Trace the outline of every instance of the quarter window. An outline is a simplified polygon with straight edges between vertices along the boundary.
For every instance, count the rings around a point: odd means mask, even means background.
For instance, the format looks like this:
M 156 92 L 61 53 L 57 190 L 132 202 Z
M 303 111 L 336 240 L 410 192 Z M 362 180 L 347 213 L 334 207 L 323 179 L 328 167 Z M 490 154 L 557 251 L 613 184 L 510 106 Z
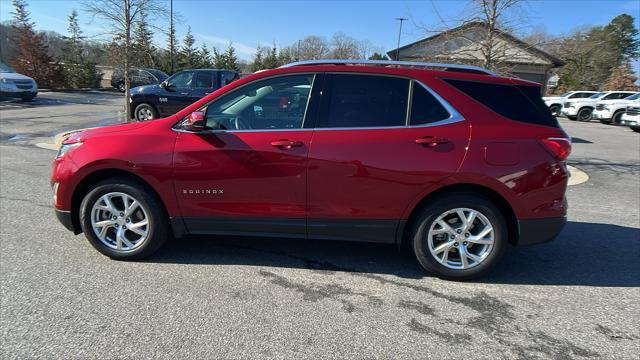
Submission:
M 212 88 L 213 73 L 209 71 L 199 71 L 197 72 L 196 73 L 196 77 L 195 88 Z
M 326 77 L 322 100 L 322 105 L 316 128 L 346 128 L 404 126 L 406 122 L 406 116 L 409 86 L 409 80 L 395 77 L 366 75 L 346 74 L 331 74 Z
M 419 83 L 414 83 L 411 107 L 410 125 L 418 125 L 427 124 L 447 119 L 451 116 L 442 105 L 432 94 Z
M 206 112 L 206 125 L 208 129 L 219 130 L 247 130 L 270 129 L 291 129 L 302 128 L 304 118 L 314 77 L 313 73 L 297 75 L 284 76 L 258 81 L 254 83 L 233 91 L 215 100 L 208 105 Z

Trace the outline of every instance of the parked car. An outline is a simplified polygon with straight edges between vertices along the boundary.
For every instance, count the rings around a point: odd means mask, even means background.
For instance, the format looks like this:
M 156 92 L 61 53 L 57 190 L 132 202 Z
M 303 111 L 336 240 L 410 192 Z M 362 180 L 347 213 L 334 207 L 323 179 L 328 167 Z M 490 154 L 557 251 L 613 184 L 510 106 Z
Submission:
M 561 112 L 563 106 L 566 101 L 571 101 L 571 99 L 576 99 L 587 98 L 598 92 L 594 91 L 569 91 L 571 92 L 566 92 L 558 96 L 551 96 L 542 98 L 545 103 L 549 108 L 551 112 L 554 116 L 560 116 Z
M 159 84 L 170 76 L 160 70 L 154 69 L 129 69 L 130 88 L 134 88 L 139 86 L 155 84 Z M 112 75 L 111 82 L 112 87 L 116 88 L 121 92 L 125 92 L 126 89 L 125 84 L 124 73 L 122 69 L 115 69 Z
M 131 118 L 141 121 L 151 120 L 172 115 L 185 107 L 225 85 L 237 80 L 240 76 L 238 72 L 229 70 L 207 69 L 191 69 L 178 72 L 158 85 L 141 86 L 131 90 Z
M 632 105 L 629 105 L 626 109 L 625 113 L 621 117 L 621 124 L 624 125 L 629 126 L 632 130 L 636 132 L 640 132 L 640 99 L 634 100 Z
M 0 98 L 18 98 L 24 101 L 32 101 L 37 96 L 38 88 L 35 80 L 30 77 L 15 72 L 15 70 L 5 64 L 0 62 Z
M 596 106 L 593 112 L 593 118 L 599 120 L 604 124 L 620 124 L 621 117 L 626 110 L 627 107 L 640 97 L 640 93 L 636 93 L 621 99 L 617 99 L 601 100 L 596 102 Z
M 592 115 L 598 101 L 607 100 L 619 100 L 636 93 L 631 91 L 607 91 L 597 93 L 587 98 L 573 99 L 564 103 L 561 113 L 571 120 L 588 121 L 592 120 Z
M 130 260 L 151 256 L 170 236 L 222 234 L 361 241 L 394 244 L 410 248 L 424 268 L 446 279 L 468 279 L 487 273 L 499 260 L 509 244 L 524 245 L 551 241 L 565 226 L 567 206 L 565 194 L 569 174 L 565 162 L 571 147 L 569 138 L 541 100 L 539 83 L 501 77 L 483 69 L 470 66 L 390 61 L 320 60 L 300 62 L 248 76 L 208 95 L 165 119 L 90 129 L 70 136 L 55 157 L 51 181 L 57 218 L 73 233 L 83 232 L 94 248 L 113 259 Z

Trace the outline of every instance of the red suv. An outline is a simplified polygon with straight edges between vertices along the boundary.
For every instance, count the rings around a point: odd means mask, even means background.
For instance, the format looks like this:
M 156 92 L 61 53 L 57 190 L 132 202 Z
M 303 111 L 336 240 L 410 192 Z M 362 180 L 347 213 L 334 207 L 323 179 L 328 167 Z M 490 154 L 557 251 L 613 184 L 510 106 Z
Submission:
M 97 250 L 113 259 L 139 259 L 154 253 L 168 238 L 192 234 L 218 234 L 364 241 L 409 246 L 425 269 L 447 279 L 468 279 L 485 273 L 496 264 L 507 246 L 547 242 L 555 237 L 565 225 L 567 204 L 565 197 L 568 176 L 565 161 L 570 151 L 570 140 L 542 101 L 540 84 L 498 76 L 478 67 L 444 64 L 330 60 L 294 63 L 281 68 L 260 72 L 229 84 L 169 117 L 154 121 L 95 128 L 74 135 L 64 142 L 54 162 L 52 181 L 57 218 L 71 231 L 84 234 Z

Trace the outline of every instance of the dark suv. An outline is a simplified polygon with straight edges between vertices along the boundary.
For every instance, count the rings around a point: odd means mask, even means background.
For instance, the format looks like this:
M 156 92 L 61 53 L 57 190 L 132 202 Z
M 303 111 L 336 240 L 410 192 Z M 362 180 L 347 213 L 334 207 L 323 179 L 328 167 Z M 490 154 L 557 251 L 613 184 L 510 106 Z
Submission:
M 159 70 L 153 69 L 129 69 L 129 77 L 132 88 L 145 85 L 158 84 L 162 82 L 168 78 L 168 75 Z M 120 69 L 115 69 L 111 78 L 111 85 L 121 92 L 125 92 L 125 81 L 123 71 Z
M 139 121 L 151 120 L 172 115 L 195 101 L 240 78 L 239 73 L 231 70 L 203 69 L 192 69 L 178 72 L 158 85 L 142 86 L 131 90 L 131 117 Z
M 497 76 L 481 68 L 458 65 L 378 61 L 324 60 L 298 63 L 249 75 L 205 97 L 166 119 L 90 129 L 73 135 L 63 144 L 54 163 L 52 179 L 56 215 L 71 232 L 83 232 L 97 250 L 114 259 L 140 259 L 154 253 L 171 235 L 241 235 L 377 242 L 409 247 L 426 270 L 449 279 L 468 279 L 485 273 L 497 263 L 508 245 L 538 244 L 553 239 L 565 225 L 567 205 L 565 194 L 568 177 L 565 161 L 570 151 L 570 140 L 540 98 L 540 84 Z

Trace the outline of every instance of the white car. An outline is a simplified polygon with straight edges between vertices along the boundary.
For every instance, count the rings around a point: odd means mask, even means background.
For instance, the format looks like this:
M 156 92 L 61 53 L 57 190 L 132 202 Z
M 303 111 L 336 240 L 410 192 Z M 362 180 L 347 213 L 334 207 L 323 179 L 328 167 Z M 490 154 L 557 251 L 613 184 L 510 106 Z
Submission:
M 629 105 L 624 113 L 621 117 L 620 124 L 629 126 L 632 130 L 636 132 L 640 132 L 640 99 L 633 100 L 633 104 Z
M 17 73 L 10 67 L 0 62 L 0 98 L 19 98 L 25 101 L 30 101 L 36 97 L 38 90 L 36 82 L 30 77 Z
M 587 98 L 599 92 L 595 91 L 571 91 L 562 94 L 558 96 L 551 96 L 542 98 L 545 103 L 549 108 L 551 112 L 554 116 L 559 116 L 564 103 L 572 99 Z
M 640 99 L 640 93 L 636 93 L 622 99 L 615 99 L 598 101 L 592 115 L 594 119 L 600 120 L 601 123 L 606 124 L 620 124 L 621 117 L 626 110 L 627 106 L 632 105 L 634 100 Z
M 587 98 L 576 99 L 572 99 L 569 101 L 565 101 L 561 113 L 571 120 L 590 121 L 594 110 L 598 101 L 622 99 L 636 93 L 632 91 L 608 91 L 606 92 L 599 92 Z

